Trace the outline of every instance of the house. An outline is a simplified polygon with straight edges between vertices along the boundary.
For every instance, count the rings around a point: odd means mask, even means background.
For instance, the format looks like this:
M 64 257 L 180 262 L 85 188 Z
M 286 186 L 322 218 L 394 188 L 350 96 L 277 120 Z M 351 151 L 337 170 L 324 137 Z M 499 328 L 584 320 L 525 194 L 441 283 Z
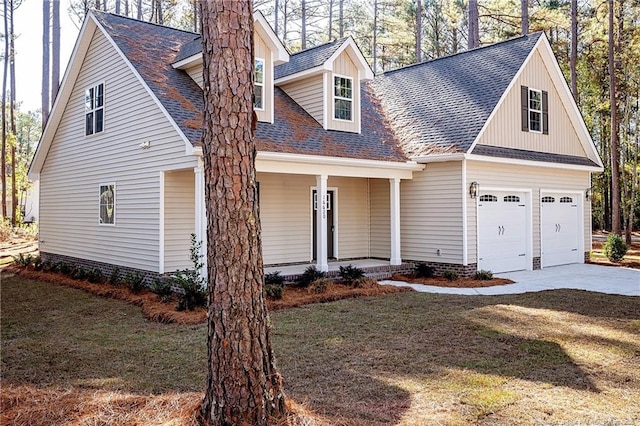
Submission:
M 257 173 L 265 266 L 313 262 L 326 271 L 331 259 L 385 259 L 391 269 L 406 267 L 405 261 L 423 261 L 441 270 L 453 269 L 468 275 L 478 268 L 499 271 L 545 267 L 555 263 L 583 262 L 590 243 L 590 206 L 587 198 L 591 173 L 603 167 L 544 35 L 535 34 L 375 76 L 352 38 L 341 39 L 294 54 L 288 53 L 260 13 L 255 14 L 256 115 Z M 190 233 L 205 240 L 204 178 L 202 160 L 202 59 L 200 35 L 93 10 L 84 21 L 57 98 L 31 166 L 30 177 L 40 181 L 40 250 L 44 258 L 110 270 L 115 266 L 156 276 L 189 267 Z

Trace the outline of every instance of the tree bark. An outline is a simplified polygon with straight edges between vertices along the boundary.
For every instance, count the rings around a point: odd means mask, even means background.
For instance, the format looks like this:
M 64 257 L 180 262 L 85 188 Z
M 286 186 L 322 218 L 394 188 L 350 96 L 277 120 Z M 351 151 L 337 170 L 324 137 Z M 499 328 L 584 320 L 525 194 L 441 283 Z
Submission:
M 306 43 L 306 2 L 305 0 L 301 0 L 301 49 L 304 50 L 307 48 Z
M 157 23 L 161 25 L 163 25 L 163 17 L 162 0 L 156 0 L 156 6 L 157 10 L 156 11 Z
M 329 0 L 328 5 L 328 18 L 329 22 L 328 23 L 328 40 L 330 41 L 332 40 L 332 36 L 333 16 L 333 12 L 334 0 Z
M 528 11 L 529 5 L 529 1 L 527 0 L 521 0 L 521 29 L 522 35 L 527 35 L 529 32 L 529 15 Z
M 468 23 L 468 49 L 470 50 L 479 47 L 479 24 L 478 5 L 477 0 L 469 0 Z
M 142 0 L 137 0 L 137 14 L 136 16 L 138 20 L 142 20 Z
M 578 102 L 577 79 L 576 67 L 577 65 L 577 46 L 578 36 L 577 13 L 577 0 L 571 0 L 571 39 L 570 62 L 570 70 L 571 90 L 575 101 Z
M 6 177 L 6 154 L 7 132 L 6 102 L 8 67 L 8 62 L 6 59 L 3 63 L 3 74 L 2 97 L 2 140 L 1 157 L 2 189 L 2 217 L 7 218 L 6 199 L 7 194 Z M 3 12 L 4 34 L 9 34 L 8 13 L 8 8 L 7 1 L 3 1 Z M 9 38 L 5 36 L 4 57 L 9 58 Z
M 15 44 L 14 17 L 15 7 L 14 0 L 5 0 L 10 2 L 10 29 L 8 35 L 10 42 L 9 54 L 10 79 L 11 82 L 10 87 L 10 112 L 11 132 L 14 137 L 12 146 L 11 147 L 11 173 L 12 188 L 11 192 L 12 208 L 11 222 L 12 226 L 16 226 L 17 220 L 17 199 L 16 176 L 16 141 L 15 137 L 17 132 L 16 129 L 15 108 L 16 104 L 15 61 Z
M 253 126 L 257 119 L 253 110 L 253 20 L 250 0 L 221 2 L 202 2 L 201 25 L 202 32 L 205 99 L 203 149 L 207 227 L 207 270 L 209 279 L 208 334 L 208 369 L 206 389 L 200 412 L 201 423 L 208 425 L 266 425 L 286 414 L 282 379 L 277 370 L 271 344 L 269 320 L 263 295 L 263 268 L 260 225 L 258 213 L 255 164 L 256 149 L 253 137 Z
M 51 80 L 51 105 L 54 103 L 58 93 L 60 81 L 60 1 L 53 1 L 52 6 L 52 51 Z
M 120 0 L 115 0 L 115 13 L 119 15 L 120 13 L 121 4 Z
M 279 0 L 274 0 L 274 30 L 275 34 L 279 37 L 279 32 L 278 34 L 279 26 Z
M 612 232 L 621 235 L 620 206 L 620 174 L 619 169 L 620 155 L 618 143 L 617 103 L 616 100 L 616 81 L 614 57 L 614 4 L 613 0 L 608 0 L 609 12 L 608 60 L 609 78 L 610 89 L 609 91 L 610 103 L 610 122 L 611 168 L 611 194 L 612 200 L 611 204 L 612 210 Z
M 416 52 L 415 54 L 416 58 L 416 62 L 418 63 L 422 62 L 422 51 L 421 53 L 422 45 L 422 0 L 417 0 L 416 11 Z
M 197 33 L 199 32 L 198 24 L 199 20 L 199 1 L 197 0 L 192 0 L 193 14 L 193 24 L 194 32 Z
M 343 14 L 344 10 L 344 0 L 339 0 L 339 37 L 342 38 L 344 37 L 344 18 Z
M 377 35 L 378 27 L 377 29 L 378 21 L 378 0 L 374 0 L 374 5 L 373 38 L 372 53 L 373 71 L 374 75 L 377 74 Z

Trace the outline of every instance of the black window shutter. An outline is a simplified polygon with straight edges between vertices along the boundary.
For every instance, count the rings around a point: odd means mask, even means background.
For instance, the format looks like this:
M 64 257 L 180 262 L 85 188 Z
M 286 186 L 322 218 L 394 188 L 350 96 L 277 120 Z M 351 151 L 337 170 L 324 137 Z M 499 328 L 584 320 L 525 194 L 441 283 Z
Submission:
M 522 131 L 528 132 L 529 130 L 528 104 L 528 86 L 521 86 L 521 119 Z
M 548 92 L 544 91 L 542 91 L 542 122 L 543 134 L 548 135 L 549 133 L 549 128 L 548 105 Z

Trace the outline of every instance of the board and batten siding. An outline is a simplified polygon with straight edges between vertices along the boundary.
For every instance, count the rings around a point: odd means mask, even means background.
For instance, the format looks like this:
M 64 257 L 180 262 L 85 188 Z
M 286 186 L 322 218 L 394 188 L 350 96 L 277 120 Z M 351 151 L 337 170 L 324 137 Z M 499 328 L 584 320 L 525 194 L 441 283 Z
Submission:
M 185 169 L 196 165 L 194 158 L 185 156 L 185 144 L 135 76 L 100 30 L 96 30 L 58 127 L 40 175 L 40 251 L 152 271 L 159 271 L 160 170 Z M 84 125 L 85 119 L 84 90 L 97 83 L 104 83 L 104 132 L 85 137 Z M 115 225 L 99 225 L 99 184 L 116 183 Z M 142 150 L 139 145 L 146 141 L 150 141 L 150 149 Z
M 329 81 L 327 85 L 328 89 L 325 94 L 325 100 L 328 113 L 328 122 L 326 126 L 327 129 L 351 132 L 360 132 L 360 86 L 358 69 L 345 50 L 333 62 L 333 74 L 325 74 Z M 353 89 L 353 97 L 352 101 L 353 109 L 352 121 L 340 120 L 334 119 L 334 76 L 352 77 Z
M 370 256 L 372 257 L 389 259 L 391 255 L 390 212 L 390 182 L 386 179 L 369 179 L 369 185 L 370 207 Z M 404 180 L 401 185 L 405 184 Z
M 195 174 L 193 168 L 181 171 L 164 173 L 164 272 L 171 272 L 182 269 L 187 269 L 193 267 L 190 257 L 191 234 L 195 232 Z
M 579 140 L 578 135 L 563 105 L 562 101 L 539 52 L 535 51 L 527 64 L 513 85 L 478 141 L 479 144 L 527 150 L 586 157 L 586 153 Z M 549 135 L 539 133 L 522 131 L 521 118 L 521 86 L 548 92 L 549 124 Z
M 282 85 L 279 87 L 283 90 L 310 115 L 322 126 L 324 122 L 323 97 L 324 86 L 322 74 L 305 79 Z
M 402 258 L 407 260 L 462 264 L 463 260 L 463 229 L 462 200 L 462 161 L 454 162 L 428 163 L 424 171 L 413 173 L 413 180 L 404 180 L 401 184 L 401 248 Z
M 584 200 L 584 190 L 590 187 L 590 175 L 589 171 L 568 170 L 546 167 L 536 167 L 473 161 L 467 161 L 467 182 L 478 181 L 481 190 L 490 187 L 528 190 L 532 189 L 532 221 L 533 257 L 540 257 L 541 253 L 540 242 L 540 190 L 565 190 L 578 192 L 582 193 L 585 250 L 589 251 L 591 234 L 591 202 Z M 477 227 L 476 204 L 471 200 L 468 204 L 468 248 L 469 263 L 476 263 L 477 257 Z
M 369 216 L 368 185 L 367 179 L 361 178 L 334 177 L 329 176 L 327 186 L 331 188 L 337 188 L 337 200 L 334 207 L 334 222 L 336 226 L 337 238 L 337 249 L 334 254 L 340 259 L 369 257 L 369 231 L 370 227 Z

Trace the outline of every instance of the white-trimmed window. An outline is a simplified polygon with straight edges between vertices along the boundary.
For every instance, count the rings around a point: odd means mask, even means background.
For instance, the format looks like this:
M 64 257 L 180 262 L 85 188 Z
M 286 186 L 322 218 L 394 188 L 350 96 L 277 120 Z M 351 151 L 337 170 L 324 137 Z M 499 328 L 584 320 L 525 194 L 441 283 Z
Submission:
M 264 110 L 264 65 L 265 63 L 263 59 L 255 58 L 255 70 L 254 93 L 254 109 L 260 110 Z
M 352 121 L 353 119 L 353 79 L 348 77 L 339 76 L 335 75 L 334 78 L 334 118 L 339 120 Z
M 115 225 L 116 196 L 116 187 L 115 183 L 110 183 L 108 184 L 100 184 L 99 189 L 99 224 Z
M 548 105 L 549 101 L 547 91 L 536 89 L 525 86 L 521 86 L 522 129 L 522 131 L 536 133 L 549 134 L 549 116 Z
M 542 92 L 538 90 L 529 88 L 528 91 L 529 127 L 529 131 L 542 133 Z
M 85 135 L 90 135 L 102 132 L 104 128 L 104 83 L 100 83 L 85 90 Z

